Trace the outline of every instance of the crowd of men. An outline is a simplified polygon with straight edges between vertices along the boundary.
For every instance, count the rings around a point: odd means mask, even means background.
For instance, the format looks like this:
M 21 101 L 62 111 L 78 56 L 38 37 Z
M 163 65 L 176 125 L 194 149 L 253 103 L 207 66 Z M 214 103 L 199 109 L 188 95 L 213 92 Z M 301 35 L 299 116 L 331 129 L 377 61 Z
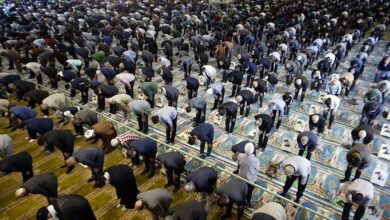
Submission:
M 287 177 L 281 195 L 286 197 L 294 182 L 298 181 L 295 203 L 300 203 L 310 176 L 312 155 L 321 142 L 321 135 L 332 128 L 341 100 L 348 97 L 365 70 L 365 63 L 373 50 L 381 50 L 383 57 L 378 63 L 377 72 L 368 73 L 376 85 L 365 93 L 360 124 L 351 133 L 353 141 L 346 157 L 348 165 L 343 182 L 350 181 L 353 168 L 357 170 L 345 193 L 346 200 L 342 215 L 343 220 L 349 219 L 353 205 L 357 206 L 353 219 L 362 219 L 374 195 L 374 188 L 371 183 L 360 178 L 363 169 L 369 167 L 371 153 L 368 147 L 374 136 L 373 121 L 380 117 L 390 90 L 390 67 L 389 44 L 384 48 L 374 47 L 381 41 L 389 23 L 389 3 L 381 0 L 363 1 L 246 1 L 225 6 L 219 11 L 202 2 L 134 1 L 5 1 L 1 8 L 1 63 L 0 85 L 3 90 L 0 95 L 0 110 L 9 120 L 10 130 L 26 129 L 29 141 L 36 141 L 48 155 L 58 148 L 62 153 L 67 174 L 71 173 L 78 163 L 91 169 L 91 181 L 97 189 L 109 184 L 115 187 L 118 200 L 118 208 L 150 211 L 154 219 L 207 219 L 207 214 L 215 204 L 227 208 L 221 219 L 230 218 L 234 204 L 237 208 L 237 220 L 242 217 L 246 208 L 252 209 L 251 199 L 260 168 L 256 150 L 263 152 L 266 148 L 271 130 L 278 129 L 291 112 L 290 108 L 293 102 L 303 102 L 309 90 L 323 91 L 327 93 L 323 99 L 323 114 L 311 114 L 308 119 L 309 129 L 299 134 L 296 141 L 300 150 L 296 156 L 286 157 L 280 165 Z M 187 174 L 185 156 L 177 152 L 158 153 L 158 145 L 155 139 L 132 133 L 118 134 L 111 120 L 99 121 L 96 113 L 106 110 L 106 103 L 112 116 L 123 111 L 123 122 L 127 123 L 135 114 L 139 132 L 148 134 L 150 125 L 160 123 L 165 126 L 167 144 L 175 144 L 181 107 L 188 113 L 194 111 L 193 130 L 188 133 L 188 145 L 199 144 L 201 158 L 213 157 L 214 125 L 207 113 L 209 109 L 225 119 L 225 130 L 227 134 L 235 132 L 237 118 L 254 116 L 256 131 L 255 137 L 232 145 L 233 159 L 239 164 L 235 173 L 248 181 L 232 178 L 217 187 L 218 174 L 215 169 L 205 166 Z M 87 199 L 79 195 L 58 195 L 58 177 L 49 173 L 34 174 L 32 156 L 23 151 L 13 153 L 11 136 L 3 133 L 0 137 L 0 169 L 3 173 L 22 172 L 23 186 L 15 192 L 16 198 L 39 193 L 47 198 L 49 204 L 39 209 L 36 219 L 96 219 Z M 166 186 L 140 193 L 132 168 L 126 165 L 103 166 L 105 155 L 117 149 L 124 149 L 126 157 L 135 165 L 144 164 L 142 175 L 154 176 L 157 169 L 164 168 L 167 178 Z M 251 219 L 287 219 L 284 203 L 270 202 L 252 212 Z M 185 178 L 185 191 L 200 193 L 200 201 L 188 200 L 171 208 L 171 200 Z M 96 141 L 101 138 L 103 146 L 83 147 L 75 152 L 74 143 L 79 136 Z M 55 129 L 50 110 L 60 122 L 73 124 L 75 130 Z M 60 91 L 62 84 L 73 100 L 80 93 L 80 106 L 69 106 L 67 95 Z M 284 94 L 267 102 L 263 101 L 266 93 L 273 95 L 277 88 L 284 88 Z M 251 114 L 251 105 L 265 106 L 265 112 L 257 115 Z M 348 70 L 338 75 L 337 70 L 344 60 L 350 61 Z M 15 105 L 9 97 L 12 92 L 26 105 Z M 96 97 L 96 111 L 82 107 Z M 51 94 L 41 89 L 39 85 L 47 86 L 58 92 Z M 363 44 L 355 58 L 348 52 Z M 207 96 L 213 96 L 213 106 L 207 106 Z M 186 100 L 184 106 L 179 102 L 179 98 Z

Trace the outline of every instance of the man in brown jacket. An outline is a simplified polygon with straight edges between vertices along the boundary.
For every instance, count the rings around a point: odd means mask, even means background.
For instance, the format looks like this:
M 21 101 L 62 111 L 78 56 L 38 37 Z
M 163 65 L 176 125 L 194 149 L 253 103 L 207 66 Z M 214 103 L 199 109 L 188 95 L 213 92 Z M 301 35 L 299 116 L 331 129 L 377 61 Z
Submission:
M 21 59 L 20 53 L 14 50 L 5 50 L 1 51 L 1 56 L 8 57 L 9 61 L 9 70 L 10 70 L 14 69 L 14 65 L 16 66 L 18 73 L 22 73 L 22 67 L 20 61 L 20 57 Z
M 115 138 L 117 136 L 115 128 L 111 121 L 103 121 L 95 124 L 88 130 L 85 133 L 85 137 L 88 139 L 94 137 L 96 142 L 99 138 L 103 140 L 103 144 L 102 149 L 104 149 L 106 154 L 110 152 L 114 149 L 111 144 L 111 139 Z

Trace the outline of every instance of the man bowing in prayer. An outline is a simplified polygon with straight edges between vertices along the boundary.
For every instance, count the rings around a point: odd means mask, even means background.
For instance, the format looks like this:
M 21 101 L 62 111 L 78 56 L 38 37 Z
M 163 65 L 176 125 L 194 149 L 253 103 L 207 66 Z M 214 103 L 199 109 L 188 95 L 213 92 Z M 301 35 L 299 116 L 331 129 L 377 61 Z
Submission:
M 137 195 L 139 192 L 137 187 L 136 180 L 132 171 L 131 168 L 126 165 L 114 165 L 105 170 L 104 175 L 105 183 L 108 184 L 108 183 L 115 187 L 118 200 L 119 200 L 117 207 L 122 207 L 122 210 L 134 208 L 134 205 L 137 200 Z

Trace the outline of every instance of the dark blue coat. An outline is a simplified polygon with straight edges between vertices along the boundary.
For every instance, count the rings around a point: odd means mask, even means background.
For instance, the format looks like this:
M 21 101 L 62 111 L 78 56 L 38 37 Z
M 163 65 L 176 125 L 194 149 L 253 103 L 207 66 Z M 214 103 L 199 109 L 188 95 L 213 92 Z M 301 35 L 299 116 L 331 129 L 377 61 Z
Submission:
M 33 118 L 26 121 L 26 126 L 29 131 L 37 132 L 38 133 L 42 135 L 48 131 L 53 130 L 53 123 L 52 119 L 48 118 Z
M 213 168 L 207 167 L 201 167 L 187 176 L 187 181 L 191 181 L 195 186 L 197 192 L 205 192 L 209 193 L 209 194 L 213 192 L 217 181 L 218 174 Z
M 77 77 L 73 79 L 70 82 L 70 83 L 73 89 L 80 90 L 84 88 L 88 88 L 90 84 L 88 79 L 80 77 Z
M 115 70 L 114 70 L 110 68 L 101 68 L 100 70 L 102 74 L 107 78 L 105 79 L 111 80 L 115 78 L 116 74 Z
M 189 89 L 194 90 L 198 90 L 199 86 L 199 82 L 196 78 L 192 77 L 188 77 L 184 80 L 186 80 L 187 84 L 186 88 Z
M 28 107 L 20 106 L 11 107 L 9 111 L 14 114 L 17 118 L 22 120 L 23 121 L 36 117 L 36 112 L 32 109 Z
M 255 63 L 249 62 L 247 63 L 248 67 L 248 73 L 252 75 L 255 75 L 257 71 L 257 65 Z
M 138 139 L 130 143 L 129 147 L 134 149 L 137 153 L 143 156 L 152 157 L 153 157 L 156 155 L 157 151 L 157 143 L 155 140 L 148 138 L 140 138 L 142 139 Z
M 74 153 L 73 154 L 77 162 L 84 164 L 91 168 L 97 168 L 101 170 L 102 170 L 104 162 L 104 150 L 96 147 L 84 147 L 86 148 L 82 148 L 78 151 Z
M 21 79 L 19 75 L 7 75 L 0 79 L 0 83 L 6 85 L 14 82 Z
M 199 140 L 204 141 L 210 143 L 213 141 L 214 135 L 214 126 L 209 123 L 199 123 L 190 133 L 190 135 L 192 135 L 196 136 Z
M 69 83 L 71 80 L 77 77 L 77 74 L 73 71 L 69 70 L 65 70 L 64 72 L 63 70 L 63 76 L 62 78 L 64 81 Z
M 246 140 L 245 139 L 244 141 L 237 143 L 233 145 L 232 145 L 231 149 L 233 153 L 245 153 L 245 145 L 248 143 L 253 143 L 255 147 L 256 146 L 253 142 Z M 253 154 L 256 155 L 256 148 L 254 148 L 254 150 Z
M 299 148 L 303 150 L 307 147 L 307 151 L 310 152 L 314 151 L 316 148 L 318 144 L 318 138 L 314 133 L 310 131 L 306 131 L 299 134 L 297 138 L 298 146 Z M 307 136 L 309 139 L 308 143 L 305 145 L 304 146 L 301 142 L 301 137 L 304 137 L 302 136 Z

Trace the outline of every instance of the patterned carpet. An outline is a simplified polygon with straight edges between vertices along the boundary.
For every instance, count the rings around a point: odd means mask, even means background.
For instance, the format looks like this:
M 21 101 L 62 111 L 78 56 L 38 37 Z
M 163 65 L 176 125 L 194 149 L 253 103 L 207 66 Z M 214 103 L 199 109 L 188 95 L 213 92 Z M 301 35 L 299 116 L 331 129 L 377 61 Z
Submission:
M 30 143 L 25 138 L 28 132 L 21 130 L 17 130 L 12 132 L 6 128 L 8 125 L 7 117 L 0 120 L 0 133 L 8 133 L 13 140 L 14 152 L 27 151 L 33 158 L 34 172 L 35 174 L 51 172 L 58 176 L 59 184 L 58 190 L 60 195 L 73 194 L 78 194 L 82 195 L 88 199 L 98 219 L 132 219 L 136 220 L 151 219 L 151 215 L 147 211 L 137 212 L 129 210 L 124 212 L 114 206 L 117 204 L 115 190 L 111 185 L 101 189 L 92 188 L 93 183 L 87 183 L 86 181 L 90 176 L 90 170 L 79 166 L 70 174 L 65 174 L 66 169 L 61 169 L 60 166 L 63 165 L 63 158 L 61 153 L 57 150 L 52 154 L 48 156 L 42 151 L 44 149 L 35 142 Z M 22 186 L 22 179 L 20 173 L 13 173 L 8 175 L 0 177 L 0 219 L 19 219 L 35 219 L 35 214 L 38 208 L 48 203 L 43 196 L 35 195 L 31 195 L 17 200 L 14 195 L 15 190 Z M 141 174 L 143 167 L 133 167 L 133 171 L 136 177 L 138 187 L 140 191 L 146 191 L 153 188 L 162 187 L 166 183 L 166 179 L 164 175 L 155 175 L 151 180 Z M 105 157 L 104 167 L 106 168 L 116 164 L 126 164 L 131 165 L 129 160 L 124 158 L 120 151 L 114 151 Z M 181 190 L 174 194 L 173 205 L 191 198 L 197 198 L 197 194 L 189 194 Z M 87 146 L 93 146 L 83 138 L 78 138 L 75 143 L 75 150 Z M 223 209 L 216 208 L 209 213 L 210 219 L 216 219 L 223 213 Z M 69 123 L 65 126 L 56 125 L 56 128 L 74 129 Z M 12 102 L 16 104 L 24 105 L 27 103 L 16 102 Z M 101 142 L 97 142 L 94 146 L 100 146 Z M 15 100 L 12 95 L 11 100 Z M 56 122 L 59 120 L 52 118 Z
M 368 59 L 365 71 L 362 77 L 357 83 L 356 89 L 352 91 L 349 97 L 344 97 L 333 128 L 326 131 L 322 138 L 321 146 L 316 150 L 312 158 L 312 171 L 306 191 L 302 200 L 301 204 L 333 219 L 340 219 L 342 204 L 336 196 L 331 202 L 328 195 L 340 188 L 339 178 L 343 176 L 346 167 L 345 156 L 348 149 L 344 146 L 350 142 L 350 131 L 358 124 L 362 105 L 362 97 L 372 83 L 376 65 L 384 54 L 383 48 L 386 42 L 380 42 Z M 27 135 L 22 131 L 16 131 L 9 134 L 15 141 L 15 151 L 26 150 L 33 155 L 35 173 L 52 172 L 59 176 L 61 194 L 77 193 L 86 196 L 90 202 L 96 215 L 101 219 L 136 219 L 149 218 L 147 212 L 135 213 L 131 211 L 123 212 L 115 208 L 115 194 L 112 187 L 97 190 L 85 182 L 90 175 L 89 171 L 79 167 L 69 175 L 64 174 L 65 170 L 58 167 L 62 164 L 62 156 L 57 152 L 47 157 L 35 143 L 30 144 L 23 138 Z M 306 122 L 312 105 L 320 106 L 318 93 L 310 92 L 303 103 L 294 102 L 288 119 L 283 121 L 281 129 L 273 131 L 266 151 L 257 155 L 261 163 L 261 170 L 257 183 L 264 188 L 276 192 L 280 192 L 284 182 L 285 178 L 280 169 L 278 179 L 270 179 L 263 175 L 270 162 L 278 162 L 290 155 L 297 155 L 296 137 L 298 133 L 294 127 L 299 119 Z M 254 139 L 247 134 L 254 128 L 254 122 L 253 115 L 266 111 L 255 103 L 251 109 L 251 115 L 247 118 L 238 117 L 234 134 L 227 135 L 224 131 L 223 123 L 215 126 L 216 130 L 214 147 L 212 157 L 207 160 L 232 172 L 237 167 L 231 159 L 230 145 L 245 139 Z M 28 219 L 33 217 L 37 208 L 45 202 L 44 198 L 37 196 L 30 196 L 26 198 L 15 200 L 13 193 L 21 184 L 21 178 L 17 173 L 0 178 L 0 207 L 5 207 L 0 217 L 6 219 Z M 377 156 L 378 150 L 383 143 L 389 143 L 389 139 L 378 134 L 386 119 L 380 118 L 376 122 L 376 133 L 373 143 L 369 144 L 373 155 L 373 161 L 370 167 L 364 171 L 362 178 L 369 180 L 375 168 L 379 166 L 385 166 L 390 171 L 388 167 L 389 162 Z M 175 146 L 197 155 L 199 146 L 190 146 L 185 143 L 185 134 L 192 129 L 190 118 L 194 117 L 179 109 L 180 115 L 178 122 L 177 142 Z M 383 219 L 390 219 L 390 186 L 388 178 L 385 187 L 376 186 L 374 204 L 384 210 Z M 150 180 L 138 175 L 142 169 L 137 167 L 134 171 L 137 176 L 137 182 L 141 192 L 164 184 L 165 178 L 159 175 Z M 287 208 L 289 219 L 321 219 L 305 211 L 293 208 L 290 204 Z M 275 198 L 259 189 L 255 189 L 252 199 L 258 206 Z M 105 167 L 115 164 L 128 163 L 117 150 L 106 157 Z M 346 60 L 341 63 L 337 73 L 341 73 L 348 68 L 350 59 L 355 56 L 361 44 L 353 48 Z M 265 103 L 274 97 L 278 97 L 286 91 L 293 91 L 292 87 L 286 88 L 281 81 L 274 96 L 266 94 Z M 200 87 L 198 95 L 207 97 L 208 103 L 208 117 L 216 113 L 209 111 L 213 97 L 205 94 L 205 87 Z M 150 134 L 158 134 L 162 139 L 165 134 L 163 125 L 152 126 Z M 176 67 L 173 72 L 175 76 L 174 85 L 179 88 L 183 73 Z M 188 158 L 187 169 L 191 171 L 202 165 L 199 161 Z M 180 191 L 175 196 L 174 203 L 188 199 L 189 195 Z M 223 211 L 215 206 L 210 215 L 210 219 L 216 219 Z M 76 143 L 76 148 L 91 145 L 81 138 Z M 228 179 L 229 175 L 220 173 L 219 185 Z M 2 119 L 0 126 L 2 133 L 9 133 L 5 129 L 7 122 Z M 121 114 L 114 115 L 104 112 L 105 117 L 121 119 Z M 284 81 L 284 70 L 281 66 L 278 74 L 279 80 Z M 225 85 L 227 97 L 231 94 L 231 83 Z M 181 96 L 178 107 L 183 107 L 187 97 Z M 282 144 L 286 138 L 290 140 L 291 146 L 287 147 Z M 83 107 L 95 109 L 97 105 L 90 103 Z M 196 75 L 200 71 L 195 64 L 192 75 Z M 129 124 L 130 128 L 136 125 L 136 121 L 133 117 Z M 161 85 L 162 79 L 157 75 L 154 79 Z M 385 106 L 386 111 L 390 106 L 390 100 L 386 100 Z M 351 105 L 352 97 L 357 100 L 358 105 Z M 117 130 L 120 132 L 127 129 L 118 125 Z M 309 78 L 311 67 L 304 74 Z M 166 147 L 160 146 L 159 152 L 165 151 Z M 294 190 L 290 190 L 291 196 L 296 191 L 294 186 Z M 211 60 L 210 64 L 214 65 L 216 60 Z M 66 92 L 62 85 L 60 91 Z M 154 68 L 159 66 L 155 63 Z

